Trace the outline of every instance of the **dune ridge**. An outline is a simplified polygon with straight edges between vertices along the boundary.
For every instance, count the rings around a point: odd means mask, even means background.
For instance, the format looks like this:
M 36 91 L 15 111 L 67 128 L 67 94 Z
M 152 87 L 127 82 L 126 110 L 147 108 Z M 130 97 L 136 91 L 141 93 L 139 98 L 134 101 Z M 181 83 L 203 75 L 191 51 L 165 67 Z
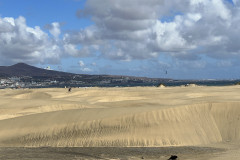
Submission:
M 71 95 L 71 93 L 58 99 L 56 93 L 47 92 L 51 97 L 48 103 L 56 103 L 55 101 L 59 100 L 57 105 L 50 107 L 51 105 L 38 108 L 31 107 L 33 114 L 22 115 L 17 117 L 4 119 L 0 120 L 0 125 L 1 129 L 0 136 L 0 146 L 26 146 L 37 147 L 42 146 L 67 147 L 101 147 L 105 146 L 122 147 L 154 147 L 177 146 L 194 146 L 212 144 L 222 142 L 240 141 L 240 102 L 237 96 L 237 89 L 233 87 L 212 88 L 204 87 L 197 90 L 193 89 L 167 88 L 166 89 L 146 88 L 143 94 L 140 88 L 124 89 L 115 89 L 117 93 L 132 95 L 140 98 L 121 98 L 117 99 L 118 94 L 115 94 L 113 100 L 106 101 L 109 97 L 102 101 L 98 100 L 105 95 L 92 95 L 92 93 L 101 92 L 101 89 L 93 89 L 88 93 L 81 97 L 86 91 L 77 91 Z M 60 102 L 65 103 L 67 100 L 68 104 L 59 104 Z M 168 103 L 172 98 L 174 102 Z M 140 89 L 140 95 L 136 94 Z M 115 91 L 111 88 L 109 92 Z M 191 90 L 191 96 L 188 95 Z M 41 89 L 39 92 L 45 91 Z M 221 95 L 217 91 L 221 91 Z M 181 96 L 181 99 L 176 99 Z M 59 99 L 65 99 L 60 101 Z
M 45 124 L 57 120 L 67 113 L 61 113 L 61 114 L 53 112 L 51 113 L 43 119 L 38 121 L 39 129 L 34 128 L 34 124 L 25 125 L 20 127 L 23 131 L 15 138 L 10 138 L 5 143 L 28 146 L 84 146 L 82 147 L 102 146 L 177 146 L 200 145 L 226 141 L 240 140 L 240 125 L 239 127 L 240 112 L 239 103 L 223 103 L 219 104 L 205 104 L 189 106 L 184 106 L 147 112 L 124 115 L 118 117 L 97 119 L 95 120 L 82 120 L 79 117 L 79 122 L 73 122 L 77 119 L 74 117 L 71 121 L 69 117 L 68 123 L 60 122 L 50 128 Z M 20 125 L 11 120 L 7 120 L 3 123 L 11 124 L 11 127 L 16 129 Z M 23 117 L 19 117 L 16 121 L 25 121 Z M 22 127 L 27 127 L 24 130 Z M 12 130 L 13 133 L 17 131 Z M 38 115 L 42 117 L 44 115 Z

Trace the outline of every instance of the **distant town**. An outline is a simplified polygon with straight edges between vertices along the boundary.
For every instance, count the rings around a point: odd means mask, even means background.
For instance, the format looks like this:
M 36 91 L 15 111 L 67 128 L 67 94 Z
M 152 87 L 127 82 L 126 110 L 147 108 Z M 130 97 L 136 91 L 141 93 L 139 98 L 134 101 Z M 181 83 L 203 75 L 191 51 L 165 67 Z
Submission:
M 222 85 L 233 85 L 239 82 L 239 80 L 177 80 L 158 78 L 137 77 L 131 76 L 104 75 L 94 75 L 78 74 L 63 72 L 56 71 L 52 70 L 39 68 L 22 63 L 20 63 L 10 66 L 0 66 L 0 89 L 9 88 L 41 88 L 56 87 L 60 88 L 69 87 L 110 87 L 145 86 L 158 86 L 162 84 L 169 86 L 177 86 L 190 84 L 205 85 L 213 86 Z
M 36 88 L 57 87 L 85 87 L 100 86 L 98 87 L 105 86 L 131 86 L 152 85 L 156 85 L 161 82 L 159 79 L 141 78 L 137 77 L 117 76 L 118 77 L 99 75 L 88 75 L 90 76 L 82 75 L 73 75 L 75 76 L 65 77 L 60 77 L 62 76 L 56 77 L 35 77 L 27 76 L 17 77 L 1 78 L 0 81 L 0 88 Z M 161 80 L 162 83 L 164 81 L 168 81 L 166 80 Z
M 0 88 L 35 88 L 58 87 L 88 87 L 97 86 L 101 87 L 114 86 L 131 86 L 156 85 L 160 83 L 170 81 L 167 79 L 153 78 L 139 77 L 127 76 L 105 75 L 95 75 L 77 74 L 62 72 L 46 69 L 39 68 L 22 63 L 20 63 L 10 66 L 0 66 Z

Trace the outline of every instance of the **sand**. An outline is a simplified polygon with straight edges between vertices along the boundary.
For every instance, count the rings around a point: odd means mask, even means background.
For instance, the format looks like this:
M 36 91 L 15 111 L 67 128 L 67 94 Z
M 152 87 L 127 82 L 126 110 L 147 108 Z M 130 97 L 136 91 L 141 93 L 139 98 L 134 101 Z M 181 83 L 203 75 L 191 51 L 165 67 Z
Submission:
M 7 157 L 9 150 L 13 153 L 27 153 L 33 150 L 37 153 L 46 150 L 52 153 L 64 153 L 70 152 L 73 160 L 83 156 L 86 159 L 99 159 L 116 158 L 139 159 L 141 155 L 152 159 L 165 159 L 170 155 L 175 153 L 186 159 L 225 159 L 240 157 L 240 100 L 239 96 L 240 92 L 240 86 L 219 87 L 189 86 L 187 87 L 166 87 L 162 88 L 152 87 L 106 88 L 73 88 L 71 93 L 65 89 L 56 88 L 42 89 L 20 89 L 16 90 L 8 89 L 0 90 L 0 154 L 5 155 L 4 159 L 12 159 Z M 100 154 L 108 151 L 111 147 L 113 154 Z M 139 153 L 146 153 L 145 156 Z M 148 148 L 147 152 L 143 150 Z M 50 158 L 55 155 L 49 155 Z

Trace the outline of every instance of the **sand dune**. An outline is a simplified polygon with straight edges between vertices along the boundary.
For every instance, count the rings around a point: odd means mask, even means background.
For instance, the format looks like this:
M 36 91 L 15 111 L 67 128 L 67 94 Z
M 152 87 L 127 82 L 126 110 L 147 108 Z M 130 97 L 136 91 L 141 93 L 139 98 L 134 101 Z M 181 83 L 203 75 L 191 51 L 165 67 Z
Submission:
M 154 147 L 177 146 L 197 146 L 208 145 L 225 142 L 240 142 L 240 109 L 239 86 L 234 86 L 230 87 L 168 87 L 164 88 L 146 87 L 124 88 L 103 88 L 73 89 L 73 92 L 69 93 L 64 89 L 45 89 L 23 90 L 0 90 L 0 126 L 1 130 L 0 135 L 0 146 L 58 146 L 62 147 L 69 146 L 81 146 L 88 147 L 111 146 L 126 147 L 135 146 Z
M 51 95 L 50 94 L 38 92 L 39 93 L 26 93 L 20 94 L 14 97 L 14 98 L 21 99 L 46 99 L 51 98 Z

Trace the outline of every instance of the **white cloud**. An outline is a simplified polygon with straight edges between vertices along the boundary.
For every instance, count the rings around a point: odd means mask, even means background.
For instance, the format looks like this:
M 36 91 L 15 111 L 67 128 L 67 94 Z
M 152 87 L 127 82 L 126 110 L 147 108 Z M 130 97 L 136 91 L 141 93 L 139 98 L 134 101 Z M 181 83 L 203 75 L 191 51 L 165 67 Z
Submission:
M 57 22 L 55 22 L 51 24 L 50 27 L 49 32 L 56 38 L 58 38 L 61 33 L 60 26 L 61 25 Z
M 187 16 L 189 19 L 195 22 L 199 21 L 202 17 L 200 13 L 193 13 L 195 14 L 191 13 L 188 13 Z
M 48 36 L 48 34 L 41 30 L 40 26 L 30 27 L 27 26 L 26 21 L 24 17 L 21 16 L 15 19 L 10 17 L 0 18 L 0 58 L 1 56 L 0 62 L 4 64 L 9 63 L 15 63 L 19 61 L 29 63 L 57 63 L 59 60 L 62 53 L 60 45 Z
M 81 60 L 79 62 L 79 66 L 81 67 L 85 66 L 84 62 Z
M 82 68 L 81 71 L 86 72 L 92 72 L 93 70 L 89 68 L 85 67 L 86 68 Z
M 64 44 L 64 48 L 65 52 L 72 56 L 77 56 L 78 55 L 79 51 L 76 46 L 77 45 L 71 44 Z
M 178 30 L 178 25 L 176 22 L 168 23 L 163 23 L 159 21 L 157 21 L 155 25 L 154 27 L 153 25 L 153 32 L 156 36 L 155 40 L 152 42 L 155 44 L 159 51 L 164 51 L 168 52 L 175 51 L 179 52 L 183 50 L 185 50 L 191 47 L 186 41 L 180 34 Z
M 80 70 L 83 72 L 92 72 L 93 70 L 92 69 L 88 67 L 88 65 L 83 62 L 85 61 L 80 60 L 78 63 L 80 67 Z M 91 65 L 92 65 L 92 64 L 91 63 Z
M 217 16 L 219 16 L 223 19 L 226 20 L 230 20 L 231 16 L 230 10 L 226 7 L 226 4 L 225 6 L 222 0 L 214 0 L 210 1 L 213 3 L 211 4 L 213 7 L 209 9 L 212 9 L 213 8 L 212 12 L 216 12 L 214 13 L 219 15 Z
M 99 52 L 105 57 L 110 59 L 125 60 L 153 58 L 166 53 L 173 58 L 179 58 L 189 60 L 193 59 L 195 60 L 203 55 L 215 58 L 218 57 L 225 57 L 226 54 L 231 55 L 240 54 L 240 47 L 236 44 L 240 39 L 235 36 L 240 29 L 240 18 L 238 18 L 240 14 L 240 7 L 231 5 L 230 2 L 222 0 L 189 0 L 185 1 L 177 0 L 161 0 L 139 1 L 135 0 L 131 1 L 125 0 L 118 1 L 102 0 L 88 0 L 86 3 L 86 8 L 77 13 L 78 17 L 91 16 L 94 23 L 92 26 L 73 34 L 69 34 L 66 41 L 71 44 L 80 44 L 88 48 L 92 45 L 98 46 L 98 49 L 94 50 Z M 234 1 L 235 5 L 238 2 Z

